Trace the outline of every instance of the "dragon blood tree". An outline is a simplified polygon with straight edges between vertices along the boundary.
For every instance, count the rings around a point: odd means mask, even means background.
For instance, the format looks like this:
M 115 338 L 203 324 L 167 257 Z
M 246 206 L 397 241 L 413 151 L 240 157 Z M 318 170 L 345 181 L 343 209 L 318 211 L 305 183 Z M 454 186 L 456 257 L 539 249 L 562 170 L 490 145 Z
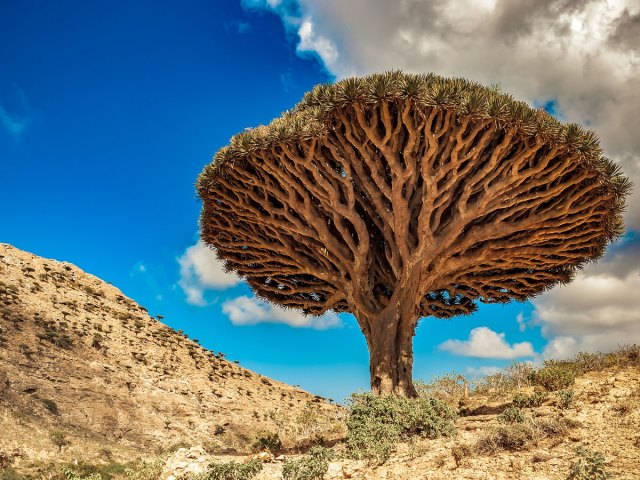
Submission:
M 203 170 L 196 185 L 202 202 L 201 235 L 230 270 L 245 278 L 256 294 L 268 301 L 315 316 L 330 310 L 354 314 L 366 338 L 370 354 L 371 389 L 378 395 L 416 396 L 412 381 L 412 341 L 419 318 L 427 316 L 446 318 L 473 312 L 477 302 L 500 303 L 531 298 L 557 284 L 569 282 L 576 270 L 602 255 L 606 245 L 624 231 L 621 216 L 630 182 L 602 153 L 596 134 L 575 124 L 562 124 L 540 109 L 535 109 L 498 91 L 464 79 L 390 72 L 315 86 L 296 107 L 268 124 L 236 135 Z

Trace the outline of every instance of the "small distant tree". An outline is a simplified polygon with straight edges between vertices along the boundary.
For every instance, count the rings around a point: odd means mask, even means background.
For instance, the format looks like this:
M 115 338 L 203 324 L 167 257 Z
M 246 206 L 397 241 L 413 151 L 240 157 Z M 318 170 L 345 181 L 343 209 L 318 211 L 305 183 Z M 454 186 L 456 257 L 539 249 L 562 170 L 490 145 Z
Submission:
M 613 163 L 603 156 L 596 134 L 575 124 L 561 124 L 542 109 L 535 109 L 497 90 L 463 79 L 392 72 L 316 86 L 295 108 L 269 124 L 236 135 L 201 173 L 196 188 L 202 201 L 201 236 L 215 250 L 227 269 L 243 276 L 259 298 L 315 316 L 331 310 L 354 314 L 369 346 L 371 387 L 377 395 L 417 395 L 412 383 L 412 340 L 420 317 L 446 318 L 473 313 L 477 302 L 494 303 L 526 300 L 556 285 L 569 282 L 577 270 L 602 255 L 607 244 L 624 231 L 621 213 L 630 183 Z
M 49 433 L 50 439 L 55 446 L 57 446 L 60 452 L 67 446 L 71 443 L 67 436 L 64 432 L 56 430 Z

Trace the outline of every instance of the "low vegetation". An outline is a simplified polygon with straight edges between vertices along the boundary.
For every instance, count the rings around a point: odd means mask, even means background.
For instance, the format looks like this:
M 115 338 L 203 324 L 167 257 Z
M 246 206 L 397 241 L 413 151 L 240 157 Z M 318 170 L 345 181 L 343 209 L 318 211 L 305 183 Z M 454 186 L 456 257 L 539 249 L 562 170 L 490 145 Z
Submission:
M 334 454 L 332 450 L 319 446 L 312 447 L 308 454 L 294 460 L 288 461 L 283 465 L 282 476 L 283 480 L 322 480 L 328 469 L 329 463 L 333 458 Z
M 208 470 L 203 474 L 191 476 L 189 480 L 249 480 L 256 476 L 263 468 L 261 461 L 257 459 L 244 463 L 232 462 L 234 461 L 223 463 L 214 463 L 210 464 Z
M 349 455 L 356 459 L 365 459 L 379 463 L 384 463 L 395 449 L 399 442 L 415 436 L 430 438 L 453 435 L 455 431 L 454 421 L 457 416 L 455 410 L 442 401 L 431 398 L 408 399 L 403 397 L 377 397 L 370 393 L 353 394 L 348 405 L 347 430 L 347 447 Z
M 562 417 L 550 419 L 540 419 L 525 415 L 521 412 L 515 413 L 514 409 L 509 414 L 499 419 L 499 425 L 491 429 L 479 439 L 475 447 L 476 451 L 482 454 L 494 454 L 500 451 L 520 451 L 529 449 L 545 438 L 565 437 L 571 428 L 576 427 L 576 422 Z
M 282 450 L 282 442 L 278 433 L 272 432 L 262 431 L 257 433 L 254 441 L 252 445 L 254 451 L 258 452 L 263 451 L 268 451 L 273 454 L 279 454 Z
M 606 471 L 604 456 L 599 452 L 590 451 L 580 446 L 576 451 L 578 457 L 571 466 L 570 473 L 567 480 L 605 480 L 613 477 L 612 475 Z

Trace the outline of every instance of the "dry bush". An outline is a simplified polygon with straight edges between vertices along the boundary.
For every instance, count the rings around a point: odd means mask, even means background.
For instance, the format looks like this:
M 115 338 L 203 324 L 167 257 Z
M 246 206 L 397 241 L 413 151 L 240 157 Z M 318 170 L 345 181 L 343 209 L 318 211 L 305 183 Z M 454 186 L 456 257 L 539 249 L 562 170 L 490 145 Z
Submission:
M 501 450 L 512 451 L 517 451 L 526 450 L 540 441 L 546 438 L 554 438 L 561 437 L 568 434 L 569 430 L 577 425 L 574 421 L 561 417 L 550 419 L 539 419 L 527 417 L 522 421 L 507 423 L 502 423 L 492 429 L 486 434 L 479 439 L 475 447 L 478 452 L 484 454 L 493 454 Z
M 532 374 L 537 369 L 532 364 L 515 362 L 502 371 L 485 377 L 476 381 L 473 390 L 474 394 L 486 395 L 492 398 L 505 398 L 524 388 L 532 386 Z

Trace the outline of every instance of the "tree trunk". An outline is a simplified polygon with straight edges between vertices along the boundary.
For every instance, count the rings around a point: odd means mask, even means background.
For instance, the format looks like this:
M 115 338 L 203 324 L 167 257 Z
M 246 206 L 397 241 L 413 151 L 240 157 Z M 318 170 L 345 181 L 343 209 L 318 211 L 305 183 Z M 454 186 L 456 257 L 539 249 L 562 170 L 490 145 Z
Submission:
M 413 398 L 417 397 L 417 393 L 413 385 L 412 378 L 413 356 L 412 345 L 417 318 L 404 322 L 400 321 L 400 312 L 396 311 L 382 315 L 374 319 L 367 336 L 367 340 L 370 356 L 370 379 L 372 392 L 378 396 L 389 396 L 393 395 Z

